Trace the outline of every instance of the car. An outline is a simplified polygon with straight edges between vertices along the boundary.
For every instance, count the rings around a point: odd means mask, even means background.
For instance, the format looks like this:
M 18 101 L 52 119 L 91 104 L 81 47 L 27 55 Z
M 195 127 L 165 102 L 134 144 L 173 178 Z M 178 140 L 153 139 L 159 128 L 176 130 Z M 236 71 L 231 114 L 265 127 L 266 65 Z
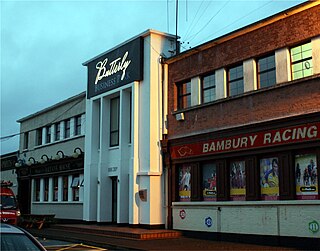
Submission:
M 34 237 L 29 233 L 25 230 L 19 227 L 11 225 L 4 223 L 0 223 L 1 243 L 1 251 L 46 251 L 45 247 Z

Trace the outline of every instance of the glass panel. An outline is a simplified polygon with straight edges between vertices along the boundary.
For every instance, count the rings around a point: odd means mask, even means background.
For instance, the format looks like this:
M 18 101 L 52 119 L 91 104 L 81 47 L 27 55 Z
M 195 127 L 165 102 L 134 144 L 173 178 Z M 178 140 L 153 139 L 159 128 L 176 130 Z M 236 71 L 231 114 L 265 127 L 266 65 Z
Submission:
M 203 180 L 202 178 L 203 184 L 203 197 L 204 201 L 216 201 L 217 192 L 216 181 L 216 165 L 215 163 L 212 163 L 208 164 L 204 164 L 202 168 L 203 176 Z
M 246 190 L 246 182 L 245 165 L 245 161 L 234 161 L 230 163 L 230 196 L 231 200 L 245 200 Z
M 191 197 L 191 172 L 190 174 L 191 167 L 190 165 L 184 164 L 183 166 L 179 168 L 179 195 L 180 201 L 190 201 Z
M 296 191 L 297 199 L 319 199 L 318 190 L 317 168 L 316 164 L 317 162 L 317 158 L 315 153 L 311 153 L 309 154 L 295 155 L 295 175 Z
M 265 158 L 260 160 L 260 177 L 261 191 L 261 195 L 262 199 L 267 200 L 275 200 L 279 199 L 279 187 L 278 168 L 279 170 L 278 162 L 278 158 L 274 157 L 270 158 Z

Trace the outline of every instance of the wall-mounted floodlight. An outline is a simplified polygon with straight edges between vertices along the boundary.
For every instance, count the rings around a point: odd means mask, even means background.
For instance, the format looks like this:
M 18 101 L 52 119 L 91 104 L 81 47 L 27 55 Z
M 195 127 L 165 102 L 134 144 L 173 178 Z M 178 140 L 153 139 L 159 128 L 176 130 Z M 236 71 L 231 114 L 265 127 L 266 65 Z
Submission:
M 56 155 L 54 157 L 55 160 L 58 160 L 65 157 L 64 153 L 62 153 L 64 152 L 60 150 L 58 151 L 57 151 Z
M 43 164 L 48 161 L 50 160 L 48 156 L 45 154 L 41 156 L 40 163 Z
M 79 158 L 77 157 L 83 153 L 83 151 L 81 150 L 82 149 L 78 147 L 74 149 L 74 152 L 72 156 L 75 158 Z
M 30 166 L 36 163 L 36 160 L 32 157 L 30 157 L 26 163 L 29 167 Z

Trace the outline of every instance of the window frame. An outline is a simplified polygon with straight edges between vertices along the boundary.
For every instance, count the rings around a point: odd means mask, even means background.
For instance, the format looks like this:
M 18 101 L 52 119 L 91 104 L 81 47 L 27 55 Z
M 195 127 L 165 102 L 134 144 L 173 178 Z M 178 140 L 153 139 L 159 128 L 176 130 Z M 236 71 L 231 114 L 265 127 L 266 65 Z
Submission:
M 214 72 L 207 74 L 201 77 L 201 103 L 207 103 L 212 102 L 216 100 L 216 85 L 215 76 L 215 72 Z M 204 87 L 205 83 L 205 78 L 208 78 L 211 77 L 213 78 L 213 85 L 209 85 L 209 87 Z M 208 96 L 211 97 L 212 97 L 212 99 L 210 98 L 210 100 L 209 101 L 205 101 L 205 93 L 208 92 L 210 93 L 211 90 L 214 90 L 214 95 L 213 97 L 210 95 Z M 211 83 L 211 81 L 208 82 Z
M 75 121 L 74 126 L 74 134 L 75 136 L 80 135 L 81 135 L 81 115 L 79 115 L 75 117 L 74 120 Z
M 176 85 L 177 89 L 177 106 L 178 110 L 185 109 L 191 107 L 191 79 L 177 83 Z M 186 99 L 186 105 L 185 102 L 185 97 Z M 189 92 L 187 91 L 190 90 Z
M 70 187 L 72 188 L 72 201 L 79 201 L 80 199 L 79 192 L 80 194 L 80 175 L 73 175 L 72 178 L 72 182 Z
M 109 133 L 110 138 L 109 143 L 111 148 L 112 147 L 119 146 L 119 142 L 120 126 L 119 124 L 120 120 L 120 96 L 118 96 L 111 99 L 110 100 L 110 135 Z M 116 105 L 112 102 L 117 102 L 117 106 L 115 111 L 113 107 L 114 105 Z M 115 142 L 113 142 L 113 135 L 116 135 Z M 113 123 L 115 122 L 116 124 L 115 128 L 113 128 Z M 114 121 L 116 120 L 116 122 Z
M 28 149 L 29 143 L 29 132 L 26 132 L 22 135 L 24 135 L 23 148 L 24 150 Z
M 71 120 L 70 118 L 65 120 L 64 121 L 64 138 L 66 139 L 71 137 Z
M 313 75 L 313 71 L 312 52 L 312 45 L 311 41 L 309 41 L 302 44 L 297 45 L 290 48 L 290 56 L 291 68 L 291 72 L 292 80 L 295 80 L 307 77 Z M 308 69 L 303 68 L 306 66 L 303 64 L 309 61 L 311 61 L 311 66 L 308 68 L 311 68 L 311 74 L 307 75 L 304 74 Z M 301 63 L 302 65 L 302 69 L 299 71 L 294 71 L 294 66 L 299 64 Z M 302 51 L 302 47 L 307 45 L 310 44 L 310 49 L 308 50 Z M 302 55 L 301 56 L 301 59 L 294 60 L 293 57 L 298 54 Z M 293 54 L 293 50 L 297 49 L 297 48 L 301 47 L 301 49 L 299 53 L 297 53 Z M 303 53 L 307 53 L 305 52 L 310 51 L 310 56 L 304 58 L 303 55 Z M 302 76 L 300 77 L 295 77 L 295 73 L 297 72 L 302 72 Z
M 228 97 L 231 97 L 243 94 L 244 92 L 244 76 L 243 67 L 243 63 L 239 64 L 229 67 L 227 71 L 227 93 Z M 236 82 L 241 81 L 242 85 L 242 92 L 238 92 L 235 94 L 231 94 L 231 87 L 232 85 L 238 83 Z M 241 77 L 236 76 L 236 77 L 231 79 L 230 75 L 230 71 L 235 70 L 236 70 L 236 75 L 238 75 L 238 71 L 237 68 L 240 68 L 240 66 L 242 70 L 241 73 Z M 238 90 L 239 88 L 237 87 L 236 89 Z
M 271 53 L 271 54 L 266 55 L 257 59 L 256 62 L 257 77 L 257 81 L 258 89 L 265 88 L 276 85 L 276 66 L 275 57 L 275 53 Z M 263 86 L 261 86 L 261 75 L 266 76 L 268 84 Z M 264 65 L 267 65 L 266 69 L 262 70 L 260 70 L 261 68 L 261 64 L 259 63 L 263 60 L 267 60 L 267 63 Z M 269 67 L 269 63 L 268 59 L 272 58 L 270 57 L 273 57 L 274 67 Z M 269 83 L 271 78 L 269 78 L 269 74 L 272 73 L 274 74 L 274 83 Z
M 59 121 L 58 124 L 57 122 L 54 126 L 55 132 L 54 140 L 56 141 L 59 141 L 61 137 L 61 125 Z
M 51 126 L 46 126 L 46 139 L 45 137 L 46 141 L 45 142 L 46 144 L 51 143 Z
M 42 128 L 38 128 L 36 131 L 36 146 L 41 146 L 42 144 L 43 129 Z

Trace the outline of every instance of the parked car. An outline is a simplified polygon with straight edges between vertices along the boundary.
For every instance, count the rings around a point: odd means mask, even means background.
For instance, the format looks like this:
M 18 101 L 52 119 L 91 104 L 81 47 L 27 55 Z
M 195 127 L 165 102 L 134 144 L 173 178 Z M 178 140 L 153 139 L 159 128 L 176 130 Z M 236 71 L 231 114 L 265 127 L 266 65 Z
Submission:
M 0 250 L 3 251 L 46 251 L 46 250 L 39 241 L 35 238 L 29 233 L 23 229 L 15 226 L 4 223 L 0 223 L 1 242 L 1 246 Z

